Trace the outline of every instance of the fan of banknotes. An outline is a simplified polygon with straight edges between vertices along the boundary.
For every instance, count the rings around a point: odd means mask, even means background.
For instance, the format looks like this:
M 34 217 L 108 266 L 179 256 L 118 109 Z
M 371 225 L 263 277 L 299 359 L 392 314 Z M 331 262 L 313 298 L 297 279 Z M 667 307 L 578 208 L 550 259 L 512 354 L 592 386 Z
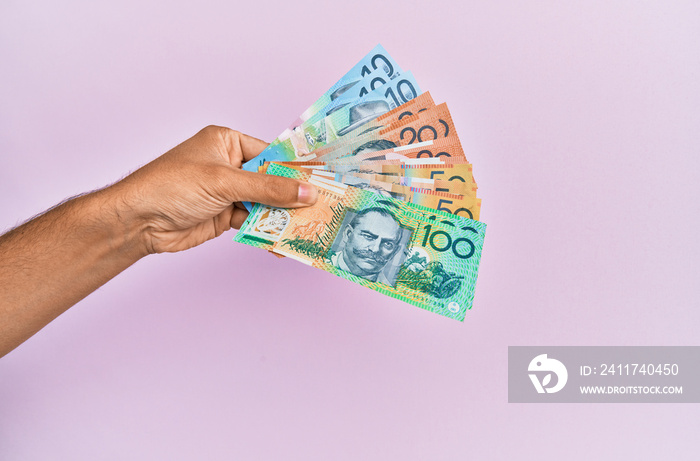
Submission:
M 297 209 L 282 209 L 247 203 L 250 214 L 233 240 L 286 256 L 427 310 L 462 321 L 472 304 L 486 225 L 478 221 L 481 205 L 473 175 L 446 104 L 435 104 L 429 92 L 423 92 L 411 72 L 403 70 L 379 44 L 328 90 L 256 158 L 244 164 L 243 169 L 307 181 L 316 186 L 320 197 L 314 206 Z

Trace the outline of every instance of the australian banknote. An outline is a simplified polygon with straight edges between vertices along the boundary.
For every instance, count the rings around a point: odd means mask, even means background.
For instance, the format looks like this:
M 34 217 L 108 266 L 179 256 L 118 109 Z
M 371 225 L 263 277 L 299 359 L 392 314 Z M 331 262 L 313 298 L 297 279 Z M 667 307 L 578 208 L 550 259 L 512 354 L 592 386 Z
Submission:
M 462 189 L 463 183 L 459 182 L 440 181 L 440 187 L 436 187 L 434 183 L 419 183 L 423 178 L 403 178 L 392 175 L 376 175 L 372 178 L 368 178 L 369 175 L 354 175 L 350 174 L 342 175 L 324 171 L 312 171 L 309 175 L 310 182 L 339 183 L 370 191 L 399 200 L 408 202 L 478 220 L 480 215 L 480 201 L 476 196 L 476 189 L 464 194 L 457 192 L 458 189 Z M 417 185 L 406 185 L 414 181 Z
M 246 170 L 294 178 L 315 185 L 320 197 L 314 206 L 296 209 L 283 209 L 257 204 L 245 204 L 251 212 L 234 240 L 274 252 L 311 265 L 393 297 L 461 321 L 471 306 L 486 225 L 480 222 L 482 204 L 472 167 L 462 146 L 447 104 L 436 104 L 429 92 L 423 92 L 410 72 L 404 71 L 379 44 L 316 101 L 256 158 L 242 166 Z
M 306 121 L 323 108 L 338 98 L 364 78 L 371 74 L 376 75 L 370 83 L 371 88 L 377 84 L 376 78 L 383 79 L 382 74 L 389 79 L 395 78 L 401 70 L 399 66 L 381 44 L 379 44 L 356 64 L 327 91 L 316 101 L 300 115 L 299 120 L 301 122 Z M 302 123 L 292 125 L 292 129 Z M 380 70 L 380 74 L 375 73 Z
M 486 225 L 480 222 L 396 199 L 340 183 L 313 181 L 319 191 L 319 200 L 314 206 L 298 209 L 280 209 L 257 204 L 234 239 L 239 242 L 266 249 L 316 267 L 377 291 L 430 311 L 462 321 L 472 304 Z M 299 178 L 303 177 L 300 171 L 271 164 L 267 173 Z
M 338 99 L 332 105 L 332 109 L 339 108 L 327 116 L 324 112 L 317 114 L 292 131 L 289 137 L 272 143 L 266 148 L 254 159 L 244 164 L 243 169 L 254 172 L 264 161 L 288 161 L 303 158 L 315 150 L 334 140 L 348 131 L 369 122 L 379 116 L 396 108 L 421 94 L 420 87 L 410 72 L 406 72 L 399 77 L 380 86 L 357 99 L 353 99 L 351 104 L 345 104 L 346 99 Z M 249 202 L 243 203 L 249 211 L 252 206 Z
M 364 134 L 354 138 L 345 138 L 315 151 L 313 159 L 328 162 L 339 158 L 356 155 L 362 153 L 400 147 L 457 135 L 452 118 L 446 104 L 441 104 L 410 117 L 398 124 L 392 124 L 376 132 Z
M 366 123 L 414 98 L 420 94 L 421 90 L 411 72 L 406 72 L 396 79 L 392 80 L 348 104 L 346 99 L 336 100 L 331 107 L 324 112 L 319 112 L 293 130 L 288 137 L 275 144 L 271 144 L 270 148 L 263 152 L 264 158 L 259 159 L 264 161 L 291 160 L 305 157 L 315 150 L 333 141 L 347 132 Z M 330 115 L 326 115 L 327 111 L 331 111 Z

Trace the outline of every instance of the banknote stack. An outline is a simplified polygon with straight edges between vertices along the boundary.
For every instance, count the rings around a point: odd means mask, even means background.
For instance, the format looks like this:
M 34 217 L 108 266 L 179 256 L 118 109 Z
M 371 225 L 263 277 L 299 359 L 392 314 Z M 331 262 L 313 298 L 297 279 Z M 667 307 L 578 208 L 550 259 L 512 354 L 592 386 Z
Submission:
M 446 104 L 435 104 L 429 92 L 423 92 L 410 71 L 404 71 L 382 46 L 378 45 L 327 91 L 257 157 L 242 166 L 246 170 L 299 179 L 315 185 L 320 194 L 315 206 L 296 209 L 282 209 L 247 203 L 250 214 L 233 240 L 286 256 L 427 310 L 462 321 L 472 304 L 486 225 L 478 221 L 481 205 L 473 175 Z

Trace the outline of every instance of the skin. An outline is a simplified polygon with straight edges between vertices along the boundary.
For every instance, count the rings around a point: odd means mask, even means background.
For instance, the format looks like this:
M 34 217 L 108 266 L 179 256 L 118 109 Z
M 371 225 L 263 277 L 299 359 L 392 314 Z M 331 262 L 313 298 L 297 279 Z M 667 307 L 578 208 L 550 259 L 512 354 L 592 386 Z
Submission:
M 249 201 L 287 208 L 306 206 L 315 203 L 318 194 L 313 186 L 296 180 L 244 171 L 240 165 L 256 156 L 267 146 L 265 142 L 223 127 L 210 126 L 113 185 L 65 202 L 0 237 L 0 356 L 5 355 L 66 310 L 138 260 L 150 254 L 187 250 L 215 237 L 232 228 L 239 228 L 249 214 L 240 202 Z
M 346 242 L 343 251 L 343 259 L 353 274 L 366 278 L 375 279 L 379 273 L 398 250 L 400 237 L 400 228 L 396 221 L 390 217 L 374 212 L 370 212 L 360 217 L 354 227 L 347 226 L 345 233 Z

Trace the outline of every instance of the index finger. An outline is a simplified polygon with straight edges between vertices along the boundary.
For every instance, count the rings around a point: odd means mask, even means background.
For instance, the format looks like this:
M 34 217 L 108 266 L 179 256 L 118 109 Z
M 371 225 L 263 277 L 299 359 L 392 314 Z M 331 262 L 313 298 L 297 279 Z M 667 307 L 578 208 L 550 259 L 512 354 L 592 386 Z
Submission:
M 233 150 L 238 150 L 241 152 L 244 163 L 252 159 L 261 153 L 269 144 L 259 139 L 237 131 L 228 129 L 226 132 L 226 137 L 229 144 L 229 153 Z
M 241 133 L 239 133 L 239 141 L 242 154 L 245 161 L 249 161 L 261 153 L 261 152 L 270 144 L 266 142 L 254 137 Z

